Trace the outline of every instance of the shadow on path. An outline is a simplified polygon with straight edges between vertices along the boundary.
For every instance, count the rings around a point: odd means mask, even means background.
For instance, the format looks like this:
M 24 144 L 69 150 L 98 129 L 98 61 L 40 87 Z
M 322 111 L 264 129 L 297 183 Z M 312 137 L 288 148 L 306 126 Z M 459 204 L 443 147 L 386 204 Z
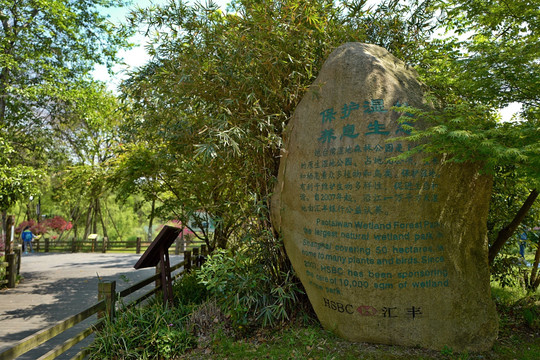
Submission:
M 0 291 L 0 353 L 22 339 L 80 312 L 96 303 L 98 285 L 100 281 L 116 281 L 116 292 L 120 291 L 155 274 L 155 268 L 136 270 L 132 268 L 140 256 L 130 254 L 32 254 L 22 259 L 21 269 L 22 281 L 15 289 Z M 17 359 L 34 359 L 95 322 L 94 316 L 36 349 Z M 182 256 L 171 256 L 171 265 L 181 262 Z M 62 359 L 74 355 L 77 351 L 72 351 Z M 140 292 L 130 296 L 126 301 L 133 297 L 140 296 Z

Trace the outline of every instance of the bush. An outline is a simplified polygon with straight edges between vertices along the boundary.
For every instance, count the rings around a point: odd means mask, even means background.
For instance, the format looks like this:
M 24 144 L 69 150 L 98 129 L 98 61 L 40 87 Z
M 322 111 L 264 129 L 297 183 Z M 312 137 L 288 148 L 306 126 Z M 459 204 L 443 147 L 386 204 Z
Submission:
M 97 332 L 95 339 L 90 348 L 91 355 L 89 359 L 168 359 L 174 355 L 179 354 L 196 345 L 196 340 L 183 326 L 184 313 L 175 308 L 164 308 L 159 304 L 153 304 L 152 306 L 127 308 L 123 309 L 113 321 L 106 321 L 104 328 Z
M 536 294 L 537 295 L 531 295 L 519 300 L 516 304 L 516 306 L 519 310 L 526 324 L 532 329 L 536 330 L 540 330 L 540 295 Z
M 33 219 L 29 219 L 31 220 L 21 222 L 15 229 L 15 232 L 18 234 L 22 233 L 22 232 L 27 225 L 29 227 L 31 232 L 36 235 L 41 234 L 45 234 L 48 230 L 46 225 L 43 223 L 38 223 Z
M 511 287 L 520 285 L 520 276 L 522 272 L 524 263 L 521 257 L 517 254 L 501 254 L 497 257 L 496 257 L 491 267 L 491 279 L 498 282 L 502 287 Z
M 208 293 L 204 284 L 200 283 L 195 272 L 191 272 L 191 273 L 184 275 L 179 281 L 174 284 L 173 289 L 173 297 L 176 305 L 183 306 L 194 305 L 198 305 L 203 303 L 208 297 Z
M 187 323 L 191 312 L 207 298 L 205 286 L 198 284 L 195 274 L 187 274 L 172 286 L 176 305 L 171 309 L 163 306 L 157 297 L 146 306 L 125 308 L 119 310 L 114 321 L 106 321 L 104 328 L 97 332 L 94 341 L 90 347 L 91 359 L 167 359 L 176 356 L 197 345 L 197 340 Z
M 205 285 L 211 296 L 216 298 L 224 313 L 229 317 L 235 330 L 243 330 L 256 325 L 271 326 L 277 323 L 290 319 L 290 314 L 295 310 L 298 297 L 302 292 L 297 283 L 291 281 L 292 276 L 290 272 L 282 276 L 285 280 L 280 284 L 276 284 L 271 276 L 259 260 L 241 249 L 234 254 L 226 250 L 217 250 L 202 267 L 198 274 L 200 282 Z

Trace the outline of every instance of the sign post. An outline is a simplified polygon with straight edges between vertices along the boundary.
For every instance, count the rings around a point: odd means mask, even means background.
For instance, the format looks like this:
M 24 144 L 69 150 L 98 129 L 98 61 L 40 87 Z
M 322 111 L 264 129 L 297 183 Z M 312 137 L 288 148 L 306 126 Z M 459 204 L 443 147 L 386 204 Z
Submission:
M 179 235 L 182 229 L 165 225 L 138 261 L 133 268 L 138 269 L 152 267 L 158 267 L 161 275 L 161 284 L 164 302 L 166 304 L 173 305 L 172 290 L 172 282 L 168 249 Z

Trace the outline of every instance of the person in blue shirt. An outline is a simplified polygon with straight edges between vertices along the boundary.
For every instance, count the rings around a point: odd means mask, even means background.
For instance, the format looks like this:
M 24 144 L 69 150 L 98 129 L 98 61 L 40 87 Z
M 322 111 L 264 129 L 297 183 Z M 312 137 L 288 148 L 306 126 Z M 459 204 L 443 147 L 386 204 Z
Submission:
M 30 248 L 30 251 L 33 252 L 32 241 L 35 237 L 35 236 L 31 231 L 29 226 L 26 226 L 21 234 L 21 237 L 23 241 L 23 249 L 26 255 L 28 252 L 28 248 Z

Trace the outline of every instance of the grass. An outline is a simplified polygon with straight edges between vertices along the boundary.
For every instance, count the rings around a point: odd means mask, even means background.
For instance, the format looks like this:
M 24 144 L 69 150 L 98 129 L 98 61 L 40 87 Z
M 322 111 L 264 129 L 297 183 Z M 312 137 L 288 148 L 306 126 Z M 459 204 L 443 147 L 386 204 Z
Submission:
M 540 356 L 539 333 L 519 333 L 509 336 L 502 336 L 496 343 L 491 351 L 480 353 L 456 353 L 447 347 L 439 351 L 397 346 L 360 343 L 353 343 L 339 338 L 315 325 L 301 326 L 293 324 L 283 328 L 265 331 L 261 330 L 252 336 L 247 338 L 235 339 L 222 334 L 215 335 L 212 342 L 178 357 L 178 359 L 221 359 L 225 360 L 244 359 L 299 359 L 311 360 L 320 359 L 337 360 L 360 359 L 397 359 L 501 359 L 538 360 Z
M 149 314 L 142 310 L 129 313 L 120 321 L 115 321 L 94 346 L 93 359 L 194 359 L 205 360 L 264 359 L 327 360 L 367 359 L 380 360 L 393 359 L 504 360 L 540 360 L 540 294 L 529 296 L 521 288 L 501 287 L 495 282 L 492 286 L 492 293 L 499 315 L 499 336 L 491 350 L 479 353 L 460 353 L 446 347 L 439 351 L 416 348 L 378 344 L 354 343 L 342 339 L 323 329 L 315 318 L 302 312 L 285 324 L 271 328 L 232 329 L 231 319 L 221 312 L 216 300 L 208 301 L 204 288 L 193 276 L 182 277 L 181 286 L 174 288 L 177 305 L 173 311 L 165 311 L 159 306 L 149 307 Z M 123 348 L 117 348 L 120 341 L 127 342 Z M 138 330 L 138 323 L 143 324 L 142 328 Z M 120 353 L 134 355 L 124 357 Z M 190 304 L 188 308 L 179 304 Z M 129 330 L 132 335 L 125 337 Z
M 441 359 L 524 360 L 540 360 L 540 296 L 524 298 L 526 292 L 513 288 L 500 288 L 496 283 L 493 287 L 493 296 L 498 308 L 500 323 L 499 337 L 490 351 L 479 353 L 458 353 L 449 348 L 444 348 L 439 351 L 388 345 L 360 343 L 354 343 L 344 340 L 321 328 L 316 320 L 308 321 L 298 319 L 286 325 L 272 329 L 259 329 L 248 336 L 236 338 L 225 331 L 218 331 L 208 340 L 199 342 L 198 347 L 173 359 L 198 359 L 202 360 L 219 359 L 227 360 L 244 359 L 285 359 L 326 360 L 371 359 L 375 360 L 396 359 Z M 527 320 L 527 314 L 532 311 L 536 323 Z

